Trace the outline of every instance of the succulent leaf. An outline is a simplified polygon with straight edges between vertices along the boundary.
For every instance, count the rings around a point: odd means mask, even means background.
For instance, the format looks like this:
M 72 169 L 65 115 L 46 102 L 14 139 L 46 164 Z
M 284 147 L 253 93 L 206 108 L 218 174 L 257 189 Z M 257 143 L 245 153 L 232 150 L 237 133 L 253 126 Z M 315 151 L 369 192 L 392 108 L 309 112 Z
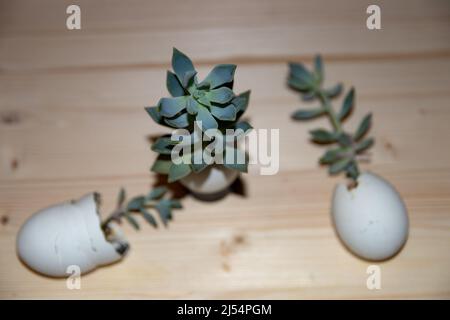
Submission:
M 210 112 L 206 107 L 202 106 L 200 106 L 198 110 L 198 112 L 196 116 L 196 120 L 202 122 L 202 130 L 205 131 L 212 128 L 216 129 L 218 128 L 218 124 L 214 117 L 212 116 Z
M 174 116 L 186 108 L 186 101 L 187 101 L 186 97 L 182 96 L 181 97 L 167 98 L 162 98 L 159 103 L 160 107 L 160 114 L 164 117 L 172 117 Z
M 207 76 L 202 82 L 200 85 L 207 84 L 208 84 L 211 89 L 213 89 L 225 84 L 233 81 L 234 73 L 235 73 L 236 65 L 230 64 L 221 64 L 216 66 L 215 66 Z
M 150 116 L 156 123 L 160 123 L 161 121 L 161 115 L 159 114 L 158 107 L 156 106 L 152 107 L 145 107 L 145 109 Z
M 130 213 L 126 213 L 124 216 L 125 218 L 135 230 L 139 230 L 140 228 L 139 224 L 138 223 Z
M 175 97 L 183 96 L 185 93 L 185 91 L 182 85 L 175 74 L 170 71 L 167 71 L 166 84 L 167 89 L 172 96 Z
M 324 129 L 317 129 L 309 131 L 311 135 L 313 141 L 319 143 L 332 143 L 337 141 L 338 137 L 335 132 L 330 132 Z
M 251 91 L 249 90 L 247 91 L 246 91 L 233 98 L 232 103 L 236 108 L 236 110 L 238 113 L 242 112 L 242 113 L 246 111 L 247 108 L 249 103 L 250 95 Z
M 317 109 L 303 110 L 299 110 L 297 111 L 292 114 L 292 118 L 296 120 L 307 120 L 315 118 L 324 114 L 325 110 L 322 108 L 315 108 Z
M 352 158 L 344 158 L 332 164 L 331 165 L 329 168 L 329 173 L 332 175 L 337 174 L 345 170 L 352 160 Z
M 361 122 L 354 136 L 355 141 L 359 141 L 368 131 L 370 127 L 371 123 L 372 113 L 371 115 L 370 113 L 366 115 Z
M 314 86 L 314 78 L 312 74 L 301 64 L 297 63 L 289 63 L 290 72 L 290 76 L 288 81 L 289 85 L 290 85 L 295 88 L 302 91 L 307 90 L 311 90 Z
M 324 77 L 323 66 L 323 64 L 322 59 L 320 55 L 316 55 L 314 62 L 314 68 L 316 77 L 319 84 L 321 83 Z
M 192 115 L 196 115 L 200 106 L 199 102 L 192 97 L 190 97 L 187 99 L 186 108 L 187 112 Z
M 375 142 L 373 138 L 368 138 L 359 143 L 355 146 L 355 152 L 360 153 L 364 152 L 366 150 L 371 147 L 374 143 Z
M 225 150 L 225 154 L 224 161 L 223 165 L 228 168 L 242 172 L 247 173 L 248 169 L 248 155 L 241 150 L 234 148 L 230 147 L 226 147 Z M 227 161 L 227 153 L 231 153 L 229 152 L 233 152 L 234 156 L 234 158 L 232 162 Z M 245 159 L 244 163 L 238 163 L 240 159 Z
M 183 53 L 177 49 L 173 47 L 172 63 L 172 67 L 180 82 L 181 84 L 185 78 L 186 73 L 190 71 L 195 71 L 192 61 Z
M 170 168 L 172 164 L 172 161 L 169 159 L 161 159 L 161 157 L 158 157 L 158 158 L 154 163 L 151 169 L 151 171 L 161 174 L 165 174 L 165 175 L 169 174 Z
M 164 121 L 170 126 L 176 128 L 186 128 L 189 124 L 188 118 L 188 114 L 186 113 L 182 113 L 182 114 L 174 118 L 164 118 Z
M 223 104 L 230 102 L 231 100 L 234 96 L 233 91 L 227 87 L 219 87 L 221 88 L 214 89 L 208 92 L 207 95 L 208 99 L 212 102 Z
M 160 186 L 155 188 L 147 195 L 147 199 L 149 200 L 153 200 L 161 198 L 168 190 L 167 189 L 165 186 Z
M 168 178 L 168 182 L 171 183 L 184 177 L 185 177 L 191 173 L 191 168 L 189 164 L 182 163 L 180 164 L 176 164 L 172 163 L 169 170 Z
M 339 83 L 332 87 L 324 90 L 325 94 L 331 99 L 332 98 L 334 98 L 340 95 L 343 89 L 343 88 L 342 84 Z
M 234 121 L 236 118 L 236 110 L 235 105 L 231 104 L 225 107 L 212 106 L 210 109 L 211 110 L 211 114 L 216 118 L 220 120 L 227 121 Z
M 159 138 L 158 138 L 152 146 L 151 149 L 154 151 L 160 153 L 158 154 L 163 154 L 170 155 L 172 150 L 173 145 L 177 143 L 177 142 L 171 140 L 171 137 L 164 136 Z
M 351 112 L 354 105 L 354 88 L 351 88 L 351 89 L 348 93 L 344 99 L 344 101 L 341 109 L 338 115 L 339 120 L 341 121 L 345 119 Z
M 145 220 L 154 227 L 157 228 L 158 226 L 156 219 L 144 208 L 142 208 L 141 207 L 140 212 Z
M 157 203 L 155 207 L 155 208 L 158 212 L 161 219 L 161 220 L 166 227 L 168 222 L 172 217 L 171 210 L 171 205 L 170 200 L 166 199 L 164 199 Z

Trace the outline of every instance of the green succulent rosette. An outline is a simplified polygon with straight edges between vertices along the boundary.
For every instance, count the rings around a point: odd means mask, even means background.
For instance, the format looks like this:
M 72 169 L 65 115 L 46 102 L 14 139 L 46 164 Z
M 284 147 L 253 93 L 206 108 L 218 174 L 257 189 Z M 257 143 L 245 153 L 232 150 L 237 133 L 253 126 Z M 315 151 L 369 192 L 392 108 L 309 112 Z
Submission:
M 203 81 L 199 82 L 195 68 L 190 58 L 174 47 L 172 58 L 172 65 L 173 71 L 167 71 L 166 85 L 171 97 L 161 98 L 156 106 L 146 107 L 146 111 L 156 123 L 174 129 L 185 129 L 192 134 L 192 144 L 198 140 L 194 135 L 197 124 L 201 122 L 201 129 L 204 133 L 209 129 L 216 129 L 225 135 L 228 129 L 240 129 L 246 133 L 253 127 L 245 121 L 239 121 L 249 105 L 250 90 L 237 95 L 233 92 L 234 76 L 236 65 L 230 64 L 221 64 L 214 67 Z M 152 146 L 152 150 L 160 154 L 151 169 L 152 171 L 169 176 L 169 182 L 173 182 L 182 178 L 193 172 L 199 172 L 211 164 L 205 162 L 197 163 L 189 160 L 177 165 L 171 161 L 171 154 L 173 147 L 180 143 L 171 139 L 171 135 L 165 135 L 156 140 Z M 245 154 L 245 163 L 240 164 L 235 161 L 223 162 L 224 166 L 247 173 L 248 158 Z M 234 143 L 223 146 L 225 154 L 231 147 L 238 157 L 241 152 Z M 184 157 L 192 159 L 196 150 Z M 208 146 L 210 142 L 202 144 L 202 150 Z

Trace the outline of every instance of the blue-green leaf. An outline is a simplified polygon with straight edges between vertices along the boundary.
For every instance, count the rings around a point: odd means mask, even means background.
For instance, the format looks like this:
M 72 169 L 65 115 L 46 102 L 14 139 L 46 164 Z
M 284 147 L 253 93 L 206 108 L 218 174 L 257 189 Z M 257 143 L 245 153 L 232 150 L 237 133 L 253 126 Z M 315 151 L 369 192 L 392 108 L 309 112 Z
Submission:
M 187 112 L 190 114 L 194 115 L 198 113 L 198 108 L 199 110 L 200 105 L 194 98 L 190 97 L 187 99 L 186 108 Z
M 233 97 L 232 104 L 235 105 L 235 106 L 238 113 L 244 113 L 248 106 L 249 102 L 250 95 L 251 91 L 249 90 L 240 94 L 234 98 Z
M 145 220 L 154 227 L 156 228 L 158 227 L 156 219 L 144 208 L 141 208 L 140 212 Z
M 168 190 L 167 187 L 163 186 L 160 186 L 155 188 L 147 195 L 147 199 L 152 200 L 161 198 Z
M 336 97 L 341 94 L 341 93 L 343 89 L 342 83 L 341 85 L 340 83 L 332 87 L 325 90 L 324 90 L 326 95 L 330 98 L 332 98 Z
M 182 113 L 182 114 L 174 118 L 164 118 L 164 121 L 170 126 L 176 128 L 184 128 L 188 126 L 189 125 L 188 114 L 186 113 Z
M 193 71 L 190 71 L 186 72 L 183 79 L 182 84 L 185 89 L 189 89 L 190 86 L 194 83 L 194 79 L 197 73 L 194 69 Z
M 370 127 L 371 123 L 372 113 L 371 115 L 370 113 L 366 115 L 361 122 L 354 136 L 355 141 L 357 141 L 361 139 L 368 131 Z
M 324 129 L 316 129 L 310 131 L 311 136 L 313 141 L 319 143 L 330 143 L 335 142 L 337 141 L 338 137 L 334 132 L 330 132 Z
M 314 78 L 312 74 L 301 64 L 297 63 L 289 63 L 290 72 L 290 76 L 288 82 L 291 86 L 300 90 L 308 90 L 314 87 Z
M 168 182 L 171 183 L 185 177 L 191 173 L 191 168 L 189 164 L 182 163 L 180 164 L 172 164 L 169 170 Z
M 227 87 L 219 87 L 221 88 L 214 89 L 210 91 L 207 93 L 208 99 L 212 102 L 223 104 L 230 102 L 231 100 L 234 96 L 233 91 Z
M 216 118 L 220 120 L 227 121 L 234 121 L 236 118 L 236 109 L 233 104 L 231 104 L 225 107 L 212 106 L 210 109 L 211 110 L 211 114 Z
M 323 114 L 324 113 L 324 109 L 320 108 L 316 108 L 316 109 L 303 110 L 299 110 L 295 112 L 292 114 L 292 118 L 296 120 L 307 120 L 315 118 Z
M 169 172 L 171 165 L 173 164 L 171 160 L 167 160 L 158 158 L 154 163 L 152 167 L 151 166 L 151 171 L 161 174 L 167 175 Z
M 156 123 L 160 123 L 161 119 L 161 115 L 159 114 L 158 107 L 156 106 L 152 107 L 145 107 L 146 112 L 150 115 L 150 116 Z
M 344 120 L 351 112 L 354 105 L 354 88 L 351 88 L 351 89 L 348 93 L 344 99 L 342 107 L 338 115 L 339 120 Z
M 214 67 L 208 75 L 202 82 L 200 85 L 202 85 L 205 83 L 209 84 L 210 88 L 213 89 L 218 87 L 222 85 L 233 81 L 234 74 L 236 67 L 236 65 L 228 64 L 222 64 Z
M 130 200 L 127 205 L 127 210 L 132 211 L 136 211 L 143 207 L 145 202 L 145 197 L 143 196 L 137 196 Z
M 366 150 L 371 147 L 374 143 L 375 142 L 373 138 L 367 138 L 369 139 L 364 139 L 362 142 L 358 143 L 355 147 L 355 151 L 358 153 L 360 153 Z
M 124 216 L 125 218 L 132 226 L 134 228 L 137 230 L 141 229 L 140 228 L 138 223 L 130 213 L 126 213 Z
M 162 222 L 166 226 L 168 222 L 172 217 L 171 209 L 171 205 L 170 200 L 166 199 L 163 199 L 155 205 L 155 208 L 158 212 Z
M 198 110 L 198 112 L 196 116 L 196 121 L 202 121 L 202 131 L 205 131 L 212 128 L 216 129 L 218 128 L 218 124 L 217 122 L 206 107 L 202 106 L 200 106 Z
M 163 154 L 170 155 L 172 150 L 172 146 L 176 144 L 177 142 L 171 140 L 171 137 L 163 136 L 164 137 L 159 137 L 153 144 L 151 147 L 152 150 L 159 153 L 159 154 Z
M 323 64 L 322 59 L 320 55 L 316 55 L 314 61 L 314 65 L 315 73 L 318 83 L 321 83 L 324 77 L 323 66 Z
M 170 94 L 174 97 L 176 97 L 183 96 L 185 93 L 184 89 L 180 82 L 175 74 L 170 71 L 167 71 L 166 84 L 168 90 Z
M 172 67 L 180 82 L 181 84 L 185 78 L 185 74 L 190 71 L 195 71 L 192 61 L 183 53 L 175 48 L 173 48 L 172 63 Z
M 329 172 L 332 176 L 333 175 L 345 170 L 352 160 L 352 158 L 348 157 L 350 158 L 344 158 L 333 163 L 329 168 Z
M 182 96 L 183 97 L 167 98 L 162 98 L 159 103 L 160 107 L 160 114 L 164 117 L 172 117 L 174 116 L 186 108 L 186 97 Z

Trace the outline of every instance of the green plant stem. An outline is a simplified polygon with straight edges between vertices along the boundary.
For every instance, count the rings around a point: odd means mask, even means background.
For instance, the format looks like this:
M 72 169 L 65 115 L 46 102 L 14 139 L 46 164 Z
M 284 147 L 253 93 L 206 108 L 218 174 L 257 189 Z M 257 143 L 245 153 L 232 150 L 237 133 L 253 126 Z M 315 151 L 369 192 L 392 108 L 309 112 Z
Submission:
M 336 133 L 340 134 L 344 132 L 343 131 L 341 123 L 339 119 L 331 105 L 328 98 L 325 93 L 322 89 L 317 89 L 316 93 L 320 100 L 323 108 L 327 114 L 331 122 Z

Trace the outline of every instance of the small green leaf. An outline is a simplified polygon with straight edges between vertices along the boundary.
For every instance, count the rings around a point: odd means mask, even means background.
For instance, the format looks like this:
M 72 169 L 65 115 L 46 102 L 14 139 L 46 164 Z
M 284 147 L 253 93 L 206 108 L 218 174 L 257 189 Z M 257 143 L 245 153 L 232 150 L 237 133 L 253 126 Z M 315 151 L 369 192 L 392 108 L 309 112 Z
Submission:
M 158 138 L 151 147 L 152 150 L 161 154 L 170 155 L 172 150 L 173 145 L 177 144 L 176 143 L 176 142 L 171 140 L 171 137 L 164 136 Z
M 237 123 L 236 123 L 234 127 L 235 130 L 240 129 L 246 133 L 253 129 L 253 127 L 246 121 L 242 121 Z
M 326 151 L 324 155 L 320 158 L 319 162 L 322 164 L 330 164 L 335 162 L 340 159 L 345 152 L 346 150 L 343 148 L 337 148 L 335 149 L 331 149 Z
M 170 200 L 164 199 L 162 200 L 156 204 L 155 209 L 157 210 L 164 225 L 167 226 L 168 221 L 172 218 L 171 210 L 171 206 Z
M 158 227 L 156 219 L 144 208 L 141 208 L 140 212 L 145 220 L 154 227 L 156 228 Z
M 355 161 L 351 161 L 351 163 L 347 166 L 346 171 L 346 176 L 356 181 L 359 175 L 359 170 L 356 162 Z
M 145 109 L 150 116 L 156 123 L 160 123 L 161 121 L 161 117 L 159 113 L 157 105 L 153 107 L 145 107 Z
M 185 177 L 190 174 L 192 170 L 189 164 L 182 163 L 180 164 L 172 164 L 169 170 L 168 182 L 171 183 Z
M 158 199 L 162 197 L 168 191 L 167 187 L 163 186 L 160 186 L 155 188 L 147 195 L 147 199 L 152 200 Z
M 197 73 L 195 70 L 193 70 L 185 73 L 182 83 L 182 85 L 186 90 L 193 85 L 194 81 L 195 81 L 195 77 Z
M 160 114 L 164 117 L 172 117 L 174 116 L 186 108 L 186 97 L 182 96 L 183 97 L 167 98 L 162 98 L 159 103 L 160 107 Z
M 225 121 L 234 121 L 236 118 L 236 110 L 235 105 L 231 104 L 225 107 L 213 106 L 210 108 L 211 112 L 212 115 L 217 119 Z
M 338 140 L 339 144 L 344 147 L 348 147 L 352 146 L 353 142 L 352 137 L 349 135 L 345 133 L 343 133 L 339 135 Z
M 124 216 L 127 221 L 132 225 L 134 229 L 139 230 L 140 228 L 138 223 L 130 213 L 126 213 Z
M 362 142 L 358 143 L 355 147 L 355 152 L 357 153 L 361 153 L 368 149 L 369 148 L 374 144 L 374 139 L 372 138 L 367 138 L 369 139 L 364 139 Z
M 352 160 L 352 158 L 344 158 L 332 164 L 329 168 L 329 173 L 332 175 L 337 174 L 340 172 L 345 170 Z
M 234 74 L 236 67 L 236 65 L 228 64 L 222 64 L 214 67 L 208 75 L 201 84 L 208 83 L 211 89 L 217 88 L 218 87 L 224 84 L 229 83 L 233 81 Z
M 207 95 L 208 99 L 212 102 L 223 104 L 230 102 L 231 100 L 234 96 L 233 91 L 227 87 L 219 87 L 221 88 L 214 89 L 208 92 Z
M 321 83 L 324 77 L 323 66 L 323 64 L 322 59 L 320 55 L 316 55 L 314 61 L 314 65 L 315 73 L 317 80 L 319 84 Z
M 173 164 L 171 160 L 169 160 L 157 159 L 154 163 L 151 169 L 151 171 L 161 174 L 165 174 L 165 175 L 169 174 L 170 168 L 172 164 Z
M 351 88 L 351 89 L 348 93 L 344 99 L 342 107 L 338 115 L 339 120 L 343 120 L 350 114 L 354 104 L 354 88 Z
M 140 208 L 144 206 L 146 200 L 144 196 L 137 196 L 130 200 L 127 205 L 127 210 L 130 211 L 136 211 L 140 210 Z
M 371 115 L 370 113 L 366 115 L 361 122 L 354 136 L 355 141 L 359 141 L 368 131 L 370 127 L 371 123 L 372 113 Z
M 236 108 L 238 114 L 239 113 L 244 113 L 248 107 L 250 95 L 251 91 L 249 90 L 245 92 L 244 92 L 233 98 L 232 103 Z
M 330 98 L 332 98 L 336 97 L 340 95 L 343 89 L 343 88 L 342 84 L 338 84 L 330 88 L 325 90 L 325 94 Z
M 186 108 L 188 113 L 192 115 L 196 115 L 198 112 L 199 106 L 200 106 L 199 102 L 197 102 L 194 98 L 190 97 L 189 97 L 186 104 Z
M 308 90 L 314 88 L 314 78 L 312 74 L 301 64 L 297 63 L 289 63 L 290 75 L 288 81 L 289 85 L 301 91 Z
M 118 208 L 121 208 L 126 198 L 126 192 L 124 188 L 122 187 L 119 192 L 118 196 L 117 205 Z
M 183 53 L 175 48 L 173 48 L 172 63 L 172 67 L 180 82 L 182 83 L 186 73 L 190 71 L 195 71 L 192 61 Z
M 337 137 L 335 133 L 334 132 L 330 132 L 324 129 L 317 129 L 310 131 L 310 132 L 313 141 L 319 143 L 330 143 L 335 142 L 337 141 Z
M 166 86 L 170 94 L 174 97 L 184 96 L 185 92 L 183 87 L 175 74 L 170 71 L 167 71 L 166 84 Z
M 218 128 L 218 124 L 217 122 L 206 107 L 202 106 L 200 106 L 198 110 L 198 112 L 196 116 L 196 121 L 201 121 L 202 123 L 202 131 L 205 131 L 212 128 L 216 129 Z
M 164 118 L 164 121 L 170 126 L 174 128 L 184 128 L 188 126 L 189 125 L 188 114 L 186 113 L 182 113 L 182 114 L 174 118 Z
M 320 108 L 315 108 L 317 109 L 303 110 L 299 110 L 295 112 L 292 114 L 292 118 L 296 120 L 307 120 L 315 118 L 325 113 L 324 109 Z

